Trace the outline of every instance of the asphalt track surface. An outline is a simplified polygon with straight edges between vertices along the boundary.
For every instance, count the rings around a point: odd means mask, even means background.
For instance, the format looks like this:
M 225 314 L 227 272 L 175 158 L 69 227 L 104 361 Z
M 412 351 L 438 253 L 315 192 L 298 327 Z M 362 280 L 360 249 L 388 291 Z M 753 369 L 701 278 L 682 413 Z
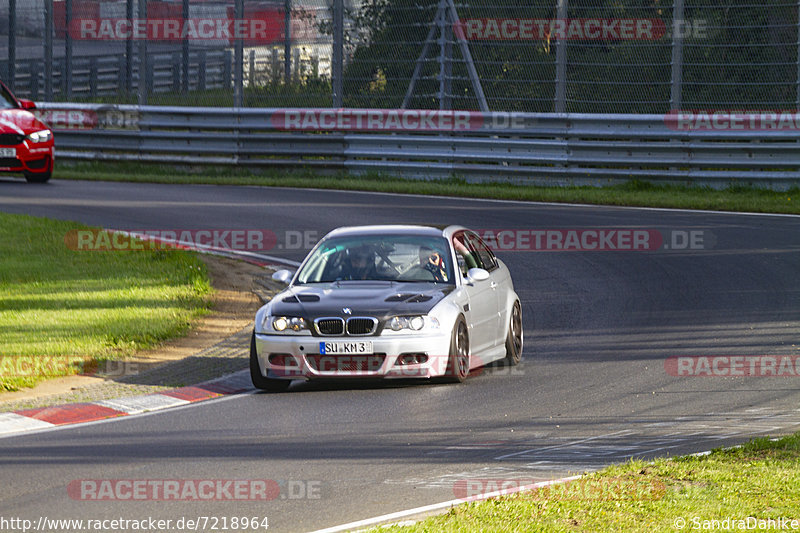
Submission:
M 682 454 L 741 442 L 754 435 L 790 433 L 800 426 L 798 377 L 677 377 L 664 364 L 670 356 L 797 355 L 800 326 L 800 218 L 431 198 L 345 192 L 240 187 L 124 184 L 56 180 L 42 187 L 7 179 L 0 182 L 0 210 L 71 220 L 117 229 L 271 229 L 281 238 L 287 230 L 323 233 L 340 225 L 386 223 L 459 224 L 482 229 L 641 229 L 658 231 L 669 245 L 680 232 L 702 232 L 702 247 L 640 251 L 499 252 L 509 266 L 523 304 L 525 345 L 522 363 L 516 369 L 488 368 L 459 385 L 416 383 L 295 384 L 288 394 L 246 394 L 152 414 L 0 439 L 0 516 L 64 518 L 154 518 L 268 516 L 271 531 L 307 531 L 456 498 L 460 480 L 490 479 L 545 480 L 629 459 Z M 268 479 L 280 482 L 281 495 L 268 502 L 216 501 L 82 501 L 67 494 L 69 482 L 88 479 Z M 272 254 L 299 261 L 306 252 L 283 247 Z M 299 498 L 304 487 L 313 497 Z

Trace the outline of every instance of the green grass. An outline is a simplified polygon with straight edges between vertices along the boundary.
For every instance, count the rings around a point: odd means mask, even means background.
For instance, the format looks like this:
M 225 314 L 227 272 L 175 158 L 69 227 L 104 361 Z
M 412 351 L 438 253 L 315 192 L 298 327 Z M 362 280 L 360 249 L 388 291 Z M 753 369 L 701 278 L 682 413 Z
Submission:
M 194 169 L 190 167 L 177 168 L 169 166 L 121 163 L 82 163 L 73 165 L 62 164 L 56 167 L 55 178 L 163 183 L 189 183 L 294 187 L 384 192 L 548 202 L 628 206 L 641 206 L 730 211 L 800 214 L 800 188 L 784 192 L 736 186 L 721 190 L 692 186 L 658 185 L 636 180 L 620 185 L 601 187 L 540 187 L 503 182 L 489 183 L 469 183 L 462 179 L 453 178 L 442 180 L 409 180 L 382 175 L 353 176 L 345 174 L 324 175 L 312 170 L 301 170 L 290 172 L 273 170 L 257 173 L 238 168 L 210 168 Z
M 193 319 L 206 311 L 211 290 L 204 264 L 193 254 L 175 250 L 121 251 L 78 251 L 68 248 L 65 238 L 71 230 L 87 228 L 79 224 L 26 216 L 0 213 L 0 390 L 12 390 L 32 386 L 46 377 L 75 373 L 83 368 L 80 363 L 122 358 L 141 349 L 152 348 L 162 341 L 186 333 Z
M 637 461 L 611 467 L 564 486 L 557 486 L 454 507 L 445 514 L 429 518 L 408 527 L 379 528 L 373 531 L 390 532 L 489 531 L 575 532 L 584 531 L 617 533 L 621 532 L 684 531 L 710 530 L 714 520 L 736 519 L 740 520 L 797 519 L 796 528 L 800 520 L 800 433 L 779 440 L 757 439 L 739 448 L 714 450 L 710 455 L 657 460 L 651 463 Z M 721 521 L 714 530 L 724 530 Z

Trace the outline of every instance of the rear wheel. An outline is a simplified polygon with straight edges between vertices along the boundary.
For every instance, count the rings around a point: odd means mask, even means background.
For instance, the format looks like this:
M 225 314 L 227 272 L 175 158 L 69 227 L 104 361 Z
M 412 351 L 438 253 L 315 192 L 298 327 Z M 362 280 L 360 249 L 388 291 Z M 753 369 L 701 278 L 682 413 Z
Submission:
M 466 323 L 463 317 L 459 317 L 454 327 L 451 339 L 450 351 L 446 373 L 446 379 L 448 382 L 459 383 L 464 382 L 469 373 L 470 364 L 469 337 Z
M 291 380 L 277 379 L 268 378 L 262 375 L 258 359 L 255 340 L 255 335 L 254 331 L 251 338 L 250 353 L 250 368 L 251 380 L 254 386 L 259 389 L 271 392 L 283 392 L 287 390 L 291 384 Z
M 521 304 L 517 301 L 513 306 L 509 323 L 509 327 L 506 339 L 506 355 L 505 362 L 510 366 L 515 366 L 520 362 L 521 358 L 523 343 L 522 321 Z

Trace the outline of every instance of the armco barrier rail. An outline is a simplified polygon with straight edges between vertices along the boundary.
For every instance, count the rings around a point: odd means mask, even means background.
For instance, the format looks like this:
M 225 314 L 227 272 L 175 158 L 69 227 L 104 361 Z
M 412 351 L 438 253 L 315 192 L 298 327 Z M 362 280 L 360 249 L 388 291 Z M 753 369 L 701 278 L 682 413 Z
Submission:
M 309 167 L 358 173 L 373 171 L 415 178 L 436 178 L 454 175 L 471 180 L 507 180 L 554 184 L 598 184 L 635 179 L 725 186 L 736 183 L 783 189 L 800 184 L 800 115 L 773 116 L 695 117 L 688 115 L 630 115 L 483 113 L 464 111 L 336 109 L 204 108 L 41 103 L 36 112 L 55 129 L 57 159 L 102 160 L 271 167 Z

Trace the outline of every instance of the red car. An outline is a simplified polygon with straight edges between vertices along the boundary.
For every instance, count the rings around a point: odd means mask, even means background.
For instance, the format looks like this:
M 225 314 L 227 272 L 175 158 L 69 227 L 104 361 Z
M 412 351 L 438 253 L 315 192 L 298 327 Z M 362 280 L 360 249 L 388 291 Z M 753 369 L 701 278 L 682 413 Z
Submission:
M 36 118 L 30 110 L 35 109 L 35 104 L 29 100 L 15 98 L 5 85 L 0 82 L 0 172 L 23 173 L 28 182 L 43 183 L 49 180 L 52 174 L 54 162 L 54 146 L 53 133 L 48 126 Z

